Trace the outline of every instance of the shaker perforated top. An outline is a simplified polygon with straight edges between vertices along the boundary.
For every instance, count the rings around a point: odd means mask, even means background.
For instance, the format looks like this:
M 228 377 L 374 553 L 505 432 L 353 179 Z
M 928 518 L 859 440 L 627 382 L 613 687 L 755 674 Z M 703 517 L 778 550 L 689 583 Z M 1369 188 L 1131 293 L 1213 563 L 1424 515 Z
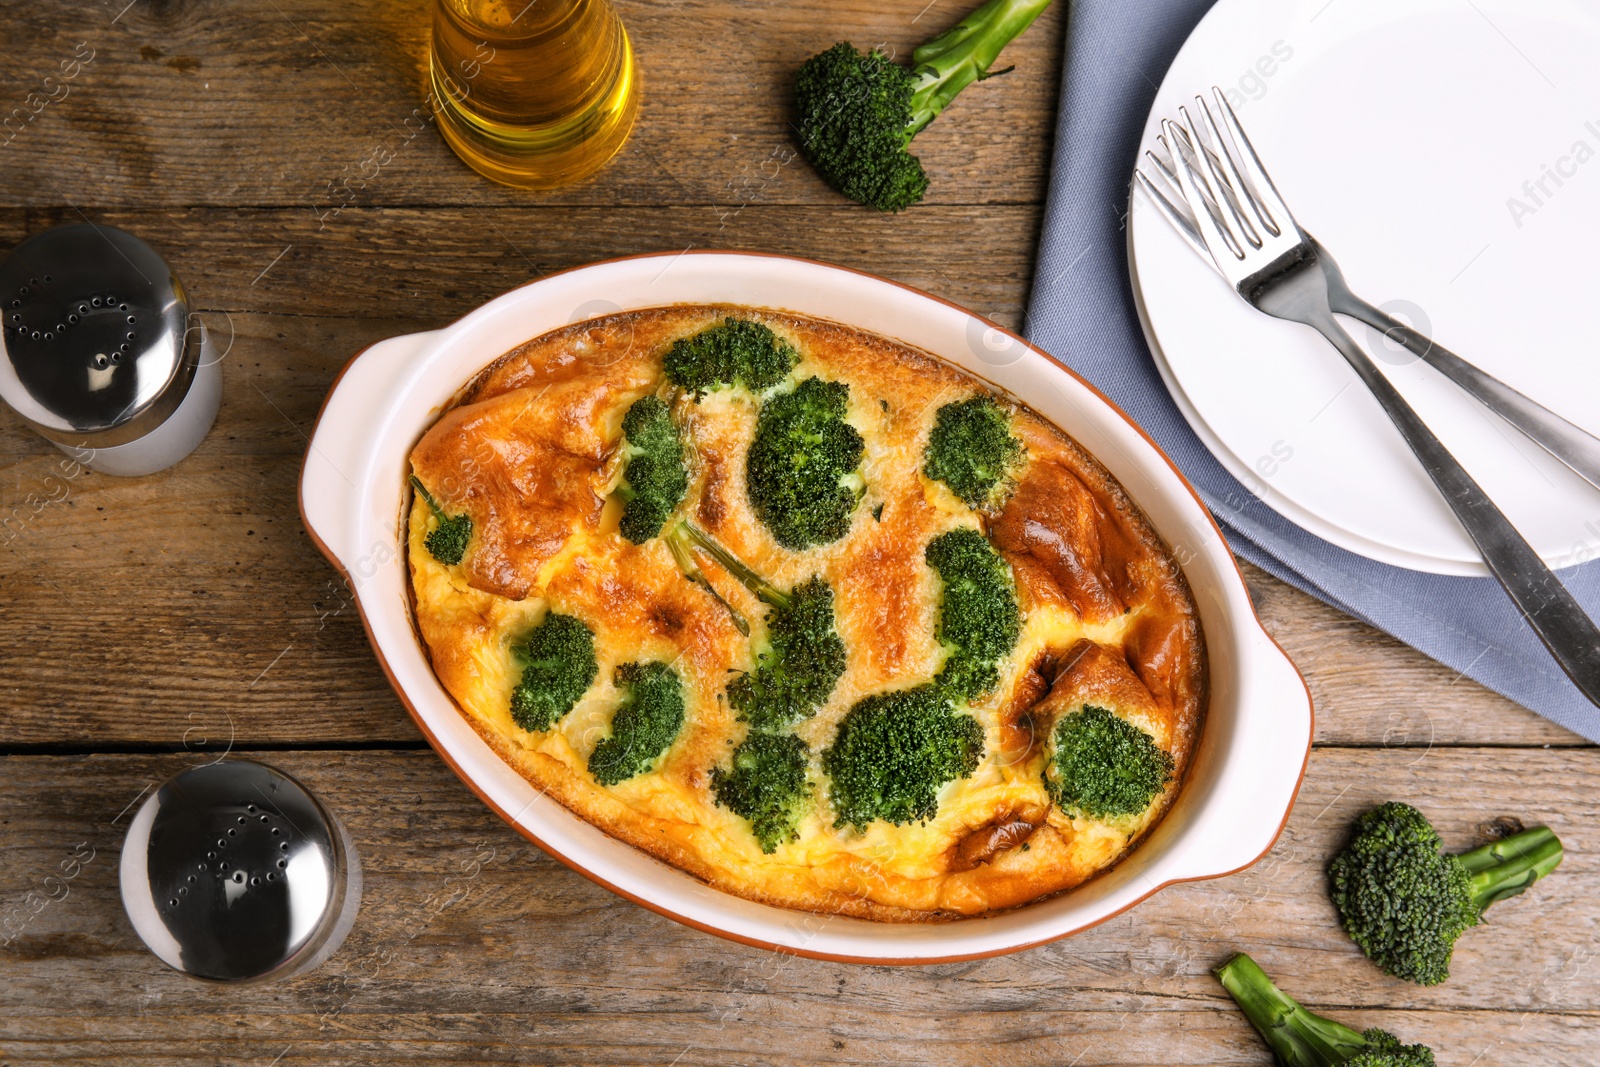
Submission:
M 119 870 L 124 906 L 137 933 L 158 957 L 173 967 L 196 977 L 224 981 L 249 981 L 297 974 L 319 963 L 336 948 L 351 925 L 359 903 L 361 879 L 355 851 L 336 819 L 294 778 L 260 763 L 231 760 L 189 769 L 167 781 L 144 802 L 130 825 Z
M 0 396 L 47 438 L 65 444 L 108 447 L 134 440 L 160 425 L 184 397 L 199 359 L 200 331 L 190 329 L 189 306 L 182 286 L 160 255 L 140 238 L 117 228 L 95 224 L 77 224 L 51 228 L 20 243 L 0 265 L 0 334 L 5 351 L 0 363 Z

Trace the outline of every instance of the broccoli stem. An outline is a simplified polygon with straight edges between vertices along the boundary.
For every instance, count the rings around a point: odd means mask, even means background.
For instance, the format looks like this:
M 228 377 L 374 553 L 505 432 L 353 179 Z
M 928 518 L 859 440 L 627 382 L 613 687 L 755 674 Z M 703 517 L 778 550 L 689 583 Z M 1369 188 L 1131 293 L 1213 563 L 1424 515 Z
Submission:
M 680 523 L 663 537 L 677 565 L 686 578 L 705 589 L 727 612 L 736 629 L 747 638 L 750 632 L 748 620 L 726 600 L 705 575 L 693 557 L 691 540 L 684 530 L 686 523 Z
M 1470 876 L 1470 890 L 1473 907 L 1480 912 L 1491 904 L 1522 892 L 1559 865 L 1563 856 L 1563 845 L 1549 827 L 1535 827 L 1460 855 L 1460 860 Z
M 674 543 L 673 552 L 682 567 L 689 550 L 681 543 L 686 541 L 706 552 L 734 577 L 749 589 L 752 594 L 772 607 L 789 608 L 792 599 L 754 571 L 706 533 L 687 520 L 681 520 L 669 538 Z
M 450 518 L 416 475 L 412 474 L 410 478 L 410 482 L 433 512 L 440 522 L 447 522 Z
M 1269 1044 L 1284 1067 L 1323 1067 L 1344 1062 L 1363 1050 L 1369 1044 L 1362 1034 L 1338 1023 L 1313 1014 L 1275 986 L 1271 980 L 1249 956 L 1241 953 L 1235 955 L 1214 972 L 1255 1028 Z
M 919 47 L 913 53 L 913 75 L 916 79 L 911 103 L 912 117 L 907 127 L 906 138 L 908 142 L 932 121 L 967 86 L 988 76 L 990 66 L 1010 41 L 1025 31 L 1052 0 L 988 0 L 949 30 Z

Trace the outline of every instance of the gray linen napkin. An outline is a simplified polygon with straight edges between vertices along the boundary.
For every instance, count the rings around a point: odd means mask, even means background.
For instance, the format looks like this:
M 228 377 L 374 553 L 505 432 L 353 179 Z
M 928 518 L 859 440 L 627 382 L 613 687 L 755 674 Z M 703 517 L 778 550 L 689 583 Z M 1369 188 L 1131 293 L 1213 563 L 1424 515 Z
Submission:
M 1411 644 L 1426 654 L 1591 740 L 1600 741 L 1600 714 L 1563 675 L 1494 580 L 1433 575 L 1380 564 L 1335 547 L 1277 515 L 1223 469 L 1182 418 L 1158 374 L 1138 321 L 1128 278 L 1124 225 L 1139 137 L 1160 82 L 1184 40 L 1211 6 L 1213 0 L 1077 0 L 1071 6 L 1052 175 L 1024 335 L 1102 389 L 1156 440 L 1189 479 L 1223 527 L 1233 552 L 1279 578 Z M 1600 613 L 1600 561 L 1561 572 L 1561 578 L 1591 614 Z

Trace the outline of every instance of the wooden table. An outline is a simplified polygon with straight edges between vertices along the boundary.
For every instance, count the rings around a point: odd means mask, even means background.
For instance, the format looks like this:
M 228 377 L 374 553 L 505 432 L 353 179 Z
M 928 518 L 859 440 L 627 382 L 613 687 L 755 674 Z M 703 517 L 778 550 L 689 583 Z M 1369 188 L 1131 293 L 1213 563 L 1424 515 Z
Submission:
M 1262 616 L 1305 673 L 1317 701 L 1317 744 L 1297 809 L 1272 855 L 1230 879 L 1175 887 L 1091 933 L 1008 958 L 918 969 L 859 967 L 776 956 L 697 933 L 612 896 L 534 849 L 482 806 L 427 748 L 377 668 L 345 589 L 302 532 L 294 498 L 301 456 L 320 401 L 343 361 L 373 339 L 439 326 L 501 291 L 556 268 L 637 252 L 723 246 L 801 254 L 875 271 L 1016 324 L 1028 289 L 1050 148 L 1066 4 L 1057 4 L 1010 54 L 1018 72 L 975 89 L 916 142 L 933 180 L 927 204 L 894 218 L 842 202 L 793 156 L 783 105 L 795 63 L 840 38 L 905 50 L 955 17 L 956 2 L 618 0 L 645 72 L 645 105 L 633 140 L 598 180 L 540 197 L 495 187 L 460 165 L 430 129 L 413 136 L 404 122 L 422 100 L 425 4 L 267 0 L 30 4 L 8 0 L 0 99 L 14 118 L 0 133 L 0 247 L 52 224 L 88 218 L 135 230 L 167 254 L 228 350 L 222 416 L 204 446 L 176 469 L 136 481 L 81 474 L 7 412 L 0 414 L 0 784 L 0 912 L 27 915 L 0 957 L 0 1062 L 128 1064 L 617 1063 L 1262 1064 L 1264 1050 L 1208 972 L 1232 949 L 1247 949 L 1308 1005 L 1436 1045 L 1440 1064 L 1595 1063 L 1600 1005 L 1599 753 L 1573 736 L 1257 571 L 1246 570 Z M 347 819 L 368 873 L 361 919 L 342 950 L 314 975 L 249 990 L 202 985 L 167 970 L 135 938 L 117 899 L 117 858 L 130 807 L 153 782 L 225 750 L 271 762 L 303 778 Z M 1457 848 L 1502 812 L 1554 826 L 1570 848 L 1563 870 L 1462 940 L 1452 981 L 1429 991 L 1384 978 L 1339 933 L 1320 872 L 1356 812 L 1394 796 L 1419 804 Z

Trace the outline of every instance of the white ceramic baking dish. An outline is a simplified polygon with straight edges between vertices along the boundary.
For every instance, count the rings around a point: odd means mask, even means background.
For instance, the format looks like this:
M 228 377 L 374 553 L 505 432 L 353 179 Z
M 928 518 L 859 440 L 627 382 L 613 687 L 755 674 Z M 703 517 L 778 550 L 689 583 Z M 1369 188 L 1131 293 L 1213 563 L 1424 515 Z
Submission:
M 906 286 L 838 267 L 787 257 L 744 253 L 692 252 L 610 260 L 541 279 L 494 299 L 445 329 L 384 340 L 357 354 L 344 368 L 325 402 L 308 449 L 300 485 L 301 515 L 312 538 L 348 580 L 377 658 L 423 733 L 468 786 L 526 837 L 571 867 L 629 899 L 691 926 L 738 941 L 816 957 L 876 963 L 932 963 L 1003 953 L 1064 937 L 1109 919 L 1173 883 L 1218 877 L 1246 867 L 1267 853 L 1283 827 L 1303 774 L 1312 734 L 1312 707 L 1304 681 L 1255 616 L 1243 579 L 1217 527 L 1183 478 L 1145 434 L 1093 387 L 1022 339 L 961 308 Z M 725 894 L 606 835 L 541 793 L 499 758 L 468 725 L 432 672 L 409 615 L 402 517 L 409 450 L 468 378 L 504 352 L 532 337 L 591 316 L 673 304 L 722 302 L 788 310 L 871 330 L 934 353 L 1022 399 L 1085 446 L 1113 472 L 1175 551 L 1197 599 L 1208 644 L 1211 686 L 1208 715 L 1184 787 L 1168 816 L 1122 864 L 1071 892 L 991 917 L 927 924 L 886 924 L 775 908 Z

